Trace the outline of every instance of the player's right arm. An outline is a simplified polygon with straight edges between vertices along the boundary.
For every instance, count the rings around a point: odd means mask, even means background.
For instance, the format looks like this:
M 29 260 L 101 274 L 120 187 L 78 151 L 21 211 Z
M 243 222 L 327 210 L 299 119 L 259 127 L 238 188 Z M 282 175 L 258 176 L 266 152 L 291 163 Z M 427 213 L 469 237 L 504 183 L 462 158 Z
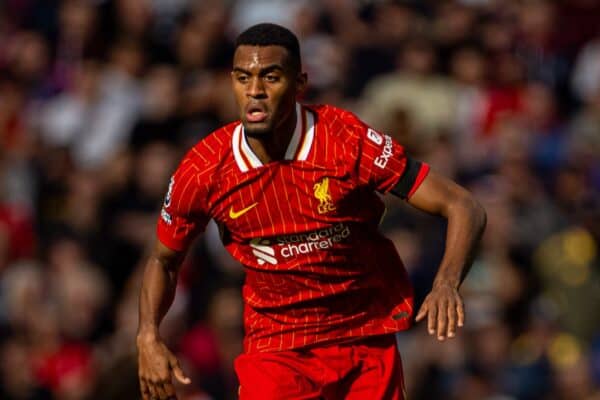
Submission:
M 205 209 L 208 185 L 199 175 L 199 161 L 193 158 L 195 153 L 191 151 L 183 160 L 171 180 L 158 221 L 157 232 L 157 239 L 145 267 L 140 295 L 139 312 L 139 323 L 137 339 L 138 359 L 138 372 L 141 392 L 144 400 L 165 399 L 176 399 L 172 381 L 173 376 L 183 384 L 191 382 L 183 373 L 178 361 L 161 339 L 159 333 L 159 325 L 173 302 L 176 289 L 179 268 L 191 241 L 203 230 L 209 218 Z
M 185 252 L 172 250 L 157 240 L 145 267 L 142 284 L 139 308 L 139 325 L 137 338 L 138 360 L 138 373 L 141 392 L 144 400 L 157 399 L 171 399 L 176 396 L 172 383 L 172 374 L 180 382 L 188 385 L 190 381 L 183 372 L 177 359 L 160 339 L 159 328 L 160 323 L 173 301 L 175 293 L 179 268 Z

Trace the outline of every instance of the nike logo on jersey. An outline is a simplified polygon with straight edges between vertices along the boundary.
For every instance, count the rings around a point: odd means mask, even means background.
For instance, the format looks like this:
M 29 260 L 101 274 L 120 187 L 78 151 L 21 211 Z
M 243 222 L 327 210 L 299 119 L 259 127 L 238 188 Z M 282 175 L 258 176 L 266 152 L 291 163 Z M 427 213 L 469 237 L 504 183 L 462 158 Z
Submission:
M 258 205 L 258 202 L 255 203 L 243 209 L 235 212 L 232 205 L 229 211 L 229 217 L 232 219 L 236 219 L 240 217 L 244 214 L 251 210 L 253 208 Z

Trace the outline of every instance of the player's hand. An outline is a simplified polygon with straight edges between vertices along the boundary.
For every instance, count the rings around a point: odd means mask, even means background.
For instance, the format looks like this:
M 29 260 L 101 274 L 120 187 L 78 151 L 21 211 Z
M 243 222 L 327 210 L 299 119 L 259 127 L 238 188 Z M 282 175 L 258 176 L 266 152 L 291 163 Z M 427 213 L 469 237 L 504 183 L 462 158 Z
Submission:
M 183 372 L 177 359 L 166 346 L 158 337 L 142 338 L 138 337 L 137 343 L 138 353 L 138 372 L 140 388 L 143 400 L 168 400 L 177 399 L 174 387 L 172 383 L 172 375 L 183 384 L 189 384 L 191 381 Z
M 441 283 L 434 286 L 429 294 L 425 299 L 416 317 L 417 322 L 422 321 L 427 315 L 427 328 L 430 335 L 437 334 L 437 339 L 442 341 L 448 338 L 453 338 L 456 334 L 456 328 L 464 326 L 464 304 L 456 288 L 449 284 Z

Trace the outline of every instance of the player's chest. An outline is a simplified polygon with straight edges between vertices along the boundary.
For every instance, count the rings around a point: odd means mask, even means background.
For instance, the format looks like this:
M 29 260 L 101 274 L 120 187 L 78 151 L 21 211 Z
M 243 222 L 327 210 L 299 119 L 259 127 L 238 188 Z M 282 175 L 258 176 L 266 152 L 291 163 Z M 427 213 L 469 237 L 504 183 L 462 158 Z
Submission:
M 217 189 L 211 199 L 211 216 L 239 238 L 246 238 L 276 234 L 287 231 L 299 232 L 312 229 L 317 225 L 324 223 L 333 223 L 350 214 L 355 206 L 357 191 L 356 182 L 351 172 L 340 162 L 321 165 L 305 162 L 289 162 L 270 165 L 240 174 L 233 174 L 220 178 Z

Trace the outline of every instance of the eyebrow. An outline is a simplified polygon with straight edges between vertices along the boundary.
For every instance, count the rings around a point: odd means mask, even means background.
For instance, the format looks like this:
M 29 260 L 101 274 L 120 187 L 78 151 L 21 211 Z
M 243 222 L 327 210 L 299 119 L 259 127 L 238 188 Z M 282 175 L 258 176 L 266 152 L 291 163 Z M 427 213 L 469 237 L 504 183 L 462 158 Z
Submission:
M 263 75 L 273 71 L 278 70 L 283 72 L 284 70 L 282 66 L 278 64 L 272 64 L 263 68 L 259 71 L 259 75 Z M 240 67 L 234 67 L 232 72 L 238 72 L 250 75 L 252 75 L 252 72 L 248 70 L 244 69 Z

